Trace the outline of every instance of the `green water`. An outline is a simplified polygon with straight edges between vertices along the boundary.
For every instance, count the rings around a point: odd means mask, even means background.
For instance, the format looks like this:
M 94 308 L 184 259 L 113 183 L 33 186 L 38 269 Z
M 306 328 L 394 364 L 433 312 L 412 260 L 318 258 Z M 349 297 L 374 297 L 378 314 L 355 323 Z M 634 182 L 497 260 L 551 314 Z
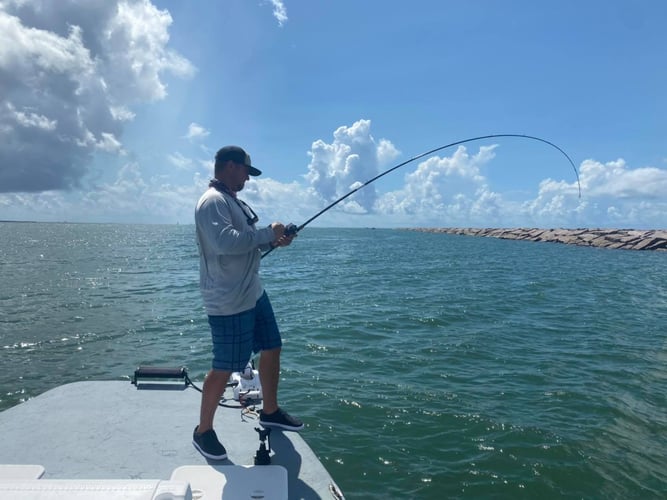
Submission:
M 277 250 L 264 260 L 262 275 L 284 335 L 281 399 L 283 406 L 306 421 L 304 437 L 349 498 L 667 498 L 667 255 L 391 230 L 306 228 L 290 248 Z M 192 226 L 167 226 L 0 223 L 0 410 L 59 385 L 76 380 L 128 377 L 137 365 L 187 366 L 192 377 L 200 380 L 209 367 L 209 333 L 198 290 L 198 262 Z

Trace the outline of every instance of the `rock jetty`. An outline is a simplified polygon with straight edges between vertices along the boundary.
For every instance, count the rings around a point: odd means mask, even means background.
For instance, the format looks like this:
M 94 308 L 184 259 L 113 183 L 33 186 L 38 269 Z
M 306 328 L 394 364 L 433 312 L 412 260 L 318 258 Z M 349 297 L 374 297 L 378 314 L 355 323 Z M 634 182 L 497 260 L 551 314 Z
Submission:
M 506 239 L 550 242 L 615 249 L 667 251 L 667 230 L 652 230 L 610 229 L 566 229 L 506 228 L 409 228 L 408 230 L 424 232 L 441 233 L 475 236 L 492 237 Z

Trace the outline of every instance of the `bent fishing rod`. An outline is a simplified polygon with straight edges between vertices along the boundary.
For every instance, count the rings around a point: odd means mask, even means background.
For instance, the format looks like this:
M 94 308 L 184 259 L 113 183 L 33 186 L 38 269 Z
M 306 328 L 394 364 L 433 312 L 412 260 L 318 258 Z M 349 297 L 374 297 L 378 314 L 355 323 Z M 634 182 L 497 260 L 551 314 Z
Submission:
M 353 189 L 349 192 L 324 208 L 299 226 L 292 224 L 286 225 L 285 234 L 290 235 L 295 235 L 305 227 L 323 214 L 361 189 L 388 174 L 404 166 L 417 160 L 447 148 L 475 141 L 494 138 L 508 138 L 510 137 L 528 139 L 538 141 L 548 145 L 554 148 L 564 155 L 572 167 L 574 171 L 577 181 L 579 198 L 581 198 L 581 186 L 578 172 L 574 163 L 567 153 L 557 145 L 545 139 L 534 136 L 522 134 L 492 134 L 465 139 L 450 143 L 425 152 L 415 156 L 381 173 Z M 273 247 L 262 255 L 261 258 L 265 257 L 277 247 Z

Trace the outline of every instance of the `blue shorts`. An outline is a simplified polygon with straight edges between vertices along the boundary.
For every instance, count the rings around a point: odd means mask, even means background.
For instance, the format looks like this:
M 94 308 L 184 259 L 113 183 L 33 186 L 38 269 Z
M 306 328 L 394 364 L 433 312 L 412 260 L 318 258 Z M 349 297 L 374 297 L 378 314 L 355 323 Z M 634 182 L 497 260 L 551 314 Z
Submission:
M 256 304 L 255 308 L 234 315 L 220 316 L 207 316 L 211 330 L 213 346 L 212 350 L 213 354 L 212 368 L 217 370 L 234 371 L 242 371 L 248 363 L 253 352 L 257 353 L 263 350 L 271 350 L 282 346 L 282 341 L 273 310 L 267 295 L 265 291 Z

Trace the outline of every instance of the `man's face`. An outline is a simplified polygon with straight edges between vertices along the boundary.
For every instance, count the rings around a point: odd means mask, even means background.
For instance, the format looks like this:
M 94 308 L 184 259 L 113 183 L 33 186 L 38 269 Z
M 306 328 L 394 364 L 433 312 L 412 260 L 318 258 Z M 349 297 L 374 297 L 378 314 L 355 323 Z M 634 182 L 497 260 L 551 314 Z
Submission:
M 230 186 L 236 193 L 242 190 L 244 186 L 246 181 L 249 180 L 249 168 L 245 164 L 233 162 L 232 171 L 233 179 L 232 186 Z

